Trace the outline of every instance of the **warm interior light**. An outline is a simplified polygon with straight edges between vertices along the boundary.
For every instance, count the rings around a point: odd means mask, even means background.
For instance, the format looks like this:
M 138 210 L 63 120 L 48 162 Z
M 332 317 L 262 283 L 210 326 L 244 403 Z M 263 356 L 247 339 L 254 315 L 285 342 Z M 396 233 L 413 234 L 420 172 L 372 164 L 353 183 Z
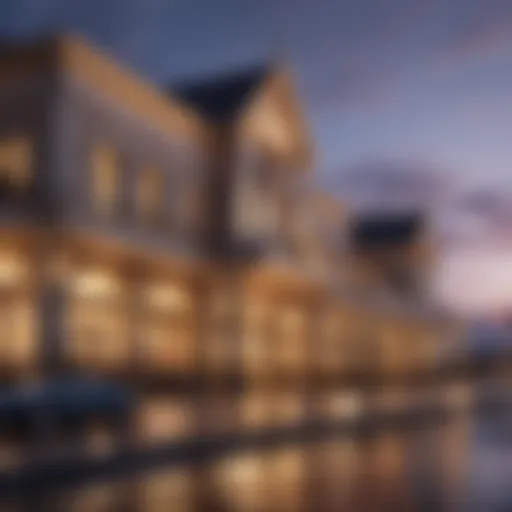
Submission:
M 302 326 L 304 318 L 302 314 L 298 310 L 290 308 L 284 311 L 281 318 L 282 326 L 285 331 L 294 330 L 300 329 Z
M 97 270 L 88 270 L 90 271 L 81 272 L 75 277 L 73 285 L 75 291 L 79 296 L 86 297 L 101 297 L 111 295 L 116 293 L 120 290 L 118 284 L 112 276 L 105 272 Z
M 290 128 L 283 116 L 272 104 L 263 104 L 254 112 L 253 123 L 253 129 L 256 136 L 273 149 L 277 151 L 284 151 L 291 147 L 291 135 Z
M 146 296 L 148 301 L 151 306 L 161 310 L 178 311 L 186 310 L 190 305 L 190 297 L 183 289 L 177 286 L 168 284 L 156 284 L 148 287 Z
M 154 400 L 142 406 L 141 415 L 142 428 L 144 432 L 145 437 L 151 440 L 160 440 L 186 434 L 188 430 L 189 424 L 188 410 L 184 404 L 165 400 Z
M 20 259 L 12 255 L 2 255 L 0 258 L 0 287 L 6 287 L 14 285 L 20 282 L 25 277 L 26 267 Z
M 361 399 L 357 393 L 354 392 L 350 393 L 332 394 L 328 399 L 328 408 L 330 414 L 338 418 L 355 418 L 361 413 L 362 407 L 362 403 Z

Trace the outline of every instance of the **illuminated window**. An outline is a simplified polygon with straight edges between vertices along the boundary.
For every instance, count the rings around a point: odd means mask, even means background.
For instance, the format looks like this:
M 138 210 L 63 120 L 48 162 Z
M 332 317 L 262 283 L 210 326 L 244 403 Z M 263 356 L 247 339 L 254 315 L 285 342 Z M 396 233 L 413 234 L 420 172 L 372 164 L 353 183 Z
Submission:
M 265 393 L 253 393 L 242 398 L 242 404 L 243 418 L 245 426 L 251 428 L 253 427 L 258 429 L 270 426 L 275 422 L 272 396 Z
M 190 369 L 194 359 L 194 319 L 192 313 L 192 298 L 185 288 L 173 284 L 159 283 L 154 283 L 144 288 L 142 294 L 142 306 L 143 320 L 139 329 L 140 350 L 144 363 L 154 370 L 167 370 L 171 369 L 184 370 Z
M 251 301 L 246 305 L 244 318 L 245 322 L 245 331 L 243 337 L 243 351 L 245 367 L 250 375 L 260 376 L 268 372 L 268 366 L 270 359 L 270 354 L 269 331 L 268 327 L 269 319 L 269 313 L 268 309 L 263 302 L 257 301 Z
M 27 188 L 30 184 L 32 172 L 32 152 L 31 141 L 23 137 L 12 137 L 0 141 L 0 179 L 5 186 L 21 191 Z
M 0 260 L 0 361 L 6 365 L 20 367 L 29 366 L 36 361 L 37 321 L 34 300 L 34 292 L 29 288 L 28 269 L 22 260 L 12 255 L 2 255 Z
M 69 310 L 67 319 L 68 325 L 67 347 L 70 358 L 75 364 L 105 368 L 119 368 L 126 365 L 130 353 L 128 325 L 128 319 L 121 284 L 114 274 L 98 269 L 90 269 L 78 272 L 75 277 L 71 279 L 70 288 Z
M 273 358 L 276 364 L 281 370 L 295 374 L 301 371 L 305 362 L 305 345 L 307 337 L 305 317 L 301 311 L 289 308 L 283 311 L 276 320 L 277 326 L 277 338 Z
M 362 399 L 356 392 L 335 392 L 324 395 L 321 400 L 322 404 L 323 412 L 331 418 L 336 420 L 351 419 L 355 418 L 361 414 L 362 408 Z
M 191 409 L 190 405 L 183 401 L 173 398 L 148 398 L 141 404 L 139 412 L 139 430 L 142 443 L 153 444 L 164 443 L 176 438 L 190 435 L 192 426 Z
M 158 170 L 153 168 L 143 169 L 140 175 L 137 191 L 137 211 L 141 219 L 148 223 L 156 223 L 162 221 L 164 217 L 164 212 L 165 186 L 163 174 Z
M 227 458 L 217 463 L 213 468 L 213 480 L 216 486 L 217 491 L 227 505 L 227 509 L 232 510 L 249 511 L 253 512 L 265 510 L 271 510 L 267 507 L 269 498 L 265 491 L 265 470 L 267 469 L 263 458 L 257 454 L 251 453 L 241 455 Z
M 118 155 L 113 148 L 107 145 L 100 145 L 94 148 L 92 155 L 92 201 L 95 209 L 98 213 L 107 215 L 112 213 L 117 207 L 120 194 L 120 178 L 121 180 Z
M 303 404 L 300 394 L 289 392 L 287 393 L 274 393 L 272 397 L 274 416 L 274 421 L 279 425 L 291 425 L 300 423 L 303 415 Z
M 166 313 L 189 313 L 191 306 L 191 298 L 185 289 L 175 285 L 158 283 L 147 286 L 143 292 L 143 299 L 148 307 L 156 311 L 163 311 Z
M 234 221 L 238 232 L 245 237 L 265 238 L 276 234 L 279 220 L 279 202 L 276 178 L 278 174 L 275 164 L 268 156 L 259 152 L 256 154 L 244 155 L 244 164 L 239 174 L 234 200 L 235 207 L 234 212 Z
M 192 501 L 193 477 L 190 471 L 181 469 L 159 472 L 155 474 L 151 474 L 144 478 L 141 487 L 141 505 L 140 510 L 155 512 L 168 512 L 174 510 L 181 512 L 186 512 L 192 509 Z
M 304 479 L 305 461 L 303 452 L 299 449 L 290 448 L 277 451 L 271 455 L 269 471 L 266 475 L 268 479 L 268 484 L 272 498 L 276 510 L 294 511 L 299 510 L 303 500 Z
M 330 311 L 323 317 L 319 332 L 318 348 L 315 352 L 318 365 L 322 372 L 332 373 L 340 371 L 343 363 L 343 341 L 342 320 L 337 312 Z

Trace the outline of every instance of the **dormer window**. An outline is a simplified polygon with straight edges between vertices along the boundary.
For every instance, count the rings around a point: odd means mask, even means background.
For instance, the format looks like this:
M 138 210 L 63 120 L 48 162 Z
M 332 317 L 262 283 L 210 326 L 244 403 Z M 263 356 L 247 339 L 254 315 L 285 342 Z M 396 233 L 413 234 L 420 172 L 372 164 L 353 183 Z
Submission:
M 94 210 L 99 214 L 109 216 L 114 212 L 118 203 L 120 195 L 120 171 L 118 154 L 112 147 L 106 144 L 101 144 L 94 148 L 92 156 L 92 201 Z
M 0 141 L 0 193 L 4 194 L 8 192 L 23 193 L 30 185 L 32 174 L 32 151 L 31 142 L 28 138 L 21 136 L 13 136 Z

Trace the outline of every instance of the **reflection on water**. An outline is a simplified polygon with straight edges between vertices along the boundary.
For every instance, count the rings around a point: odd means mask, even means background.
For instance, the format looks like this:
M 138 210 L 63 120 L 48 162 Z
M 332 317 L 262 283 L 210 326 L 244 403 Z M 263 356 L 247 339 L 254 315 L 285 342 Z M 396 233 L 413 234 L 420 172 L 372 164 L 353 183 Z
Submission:
M 45 497 L 52 512 L 80 511 L 85 512 L 207 512 L 272 512 L 276 510 L 294 512 L 512 512 L 512 408 L 501 408 L 477 412 L 466 409 L 436 425 L 417 425 L 408 429 L 379 429 L 372 434 L 359 430 L 343 436 L 308 442 L 294 442 L 227 454 L 201 466 L 202 471 L 196 471 L 189 465 L 146 471 L 110 482 L 103 481 L 63 492 L 57 499 Z M 13 510 L 43 510 L 32 503 L 28 508 L 16 506 Z

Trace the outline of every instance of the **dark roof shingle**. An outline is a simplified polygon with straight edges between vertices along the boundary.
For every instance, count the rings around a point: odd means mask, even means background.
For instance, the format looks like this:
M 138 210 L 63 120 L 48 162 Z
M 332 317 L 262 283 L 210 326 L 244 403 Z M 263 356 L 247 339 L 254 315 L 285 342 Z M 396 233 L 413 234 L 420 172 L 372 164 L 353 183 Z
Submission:
M 395 247 L 407 244 L 413 240 L 423 228 L 423 217 L 419 214 L 411 213 L 405 214 L 382 214 L 365 216 L 355 220 L 352 224 L 351 237 L 353 245 L 359 249 L 377 249 Z
M 170 92 L 177 96 L 207 118 L 215 122 L 224 122 L 232 120 L 240 112 L 269 73 L 269 66 L 256 66 L 251 68 L 240 70 L 198 82 L 187 84 L 180 84 L 170 88 Z

